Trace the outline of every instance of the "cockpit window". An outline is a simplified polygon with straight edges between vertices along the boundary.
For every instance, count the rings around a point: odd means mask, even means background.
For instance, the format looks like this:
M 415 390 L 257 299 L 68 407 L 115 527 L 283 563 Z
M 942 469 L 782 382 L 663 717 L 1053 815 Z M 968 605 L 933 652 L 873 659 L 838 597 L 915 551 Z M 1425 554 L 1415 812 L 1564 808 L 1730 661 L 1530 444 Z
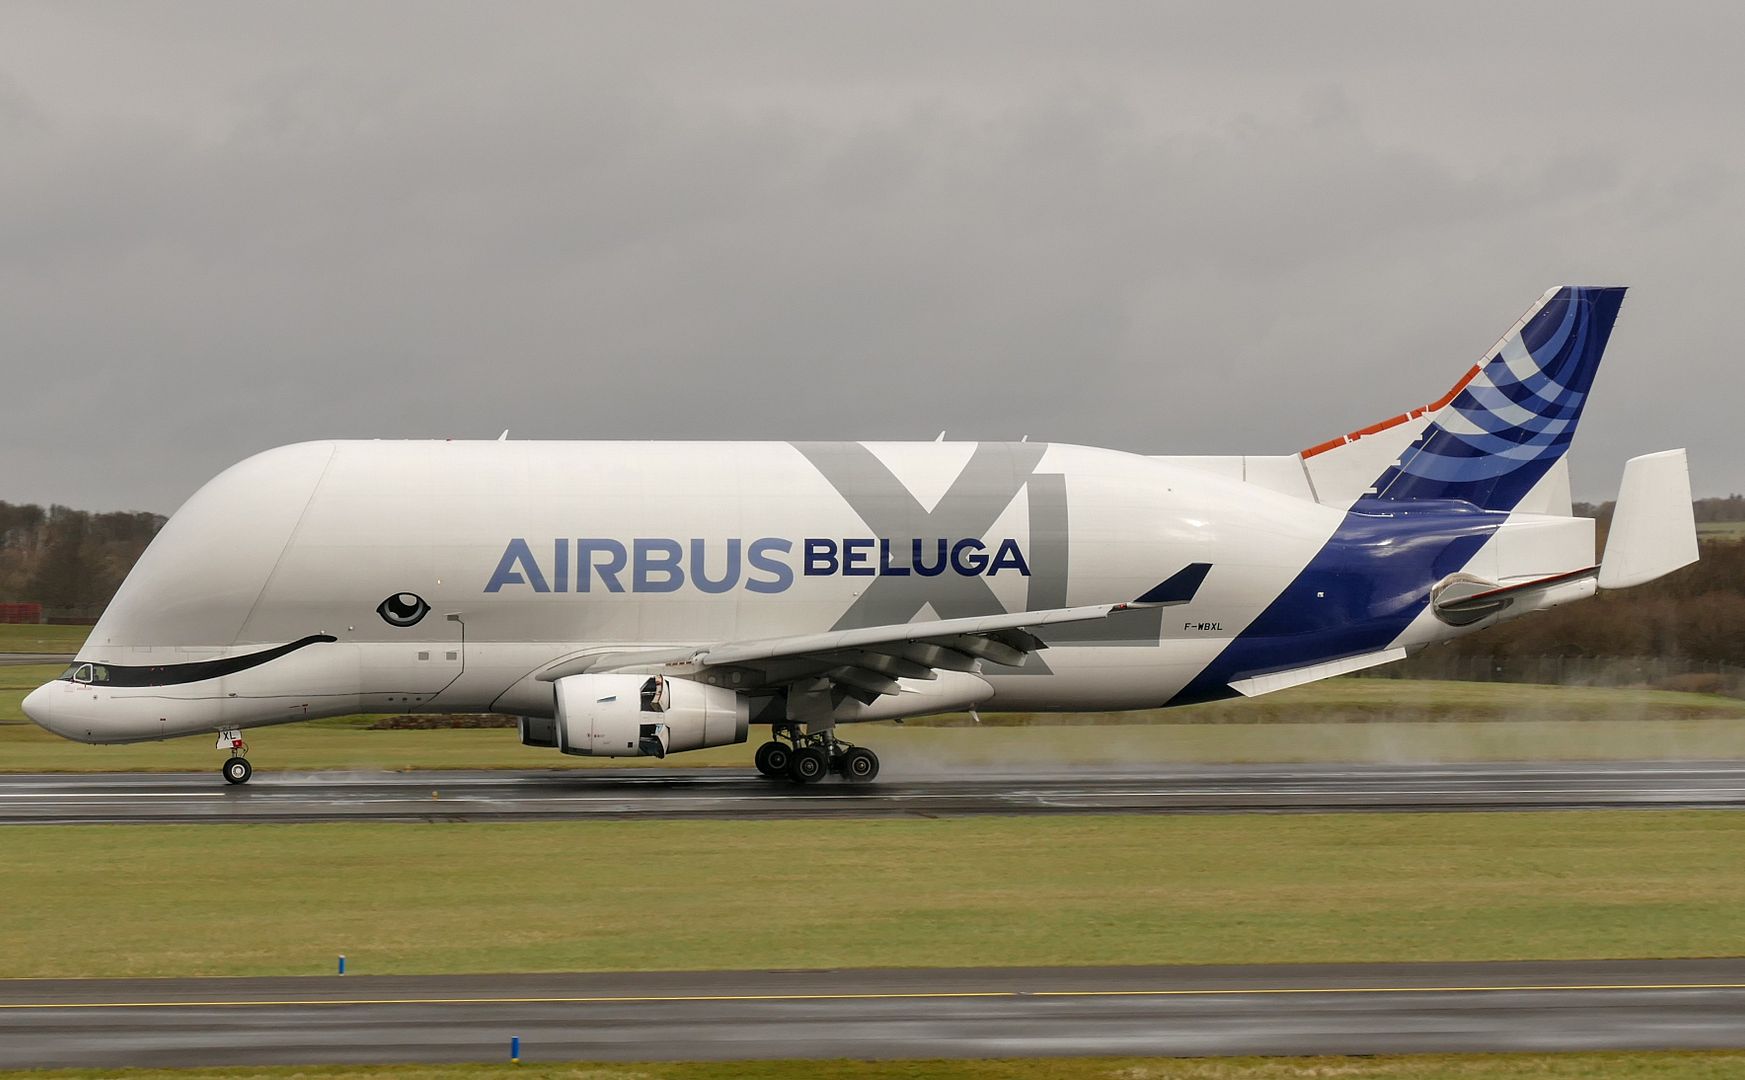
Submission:
M 69 681 L 86 684 L 99 683 L 109 683 L 111 674 L 106 666 L 87 663 L 77 663 L 68 667 L 59 677 L 59 681 Z

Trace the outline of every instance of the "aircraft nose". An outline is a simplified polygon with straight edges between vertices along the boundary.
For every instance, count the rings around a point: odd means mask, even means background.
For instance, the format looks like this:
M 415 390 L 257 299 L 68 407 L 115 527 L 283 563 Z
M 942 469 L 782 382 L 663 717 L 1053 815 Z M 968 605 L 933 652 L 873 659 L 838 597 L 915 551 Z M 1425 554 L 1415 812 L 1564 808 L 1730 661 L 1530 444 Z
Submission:
M 33 690 L 23 699 L 21 706 L 25 715 L 40 726 L 57 734 L 64 734 L 64 710 L 56 698 L 63 696 L 57 683 L 47 683 Z

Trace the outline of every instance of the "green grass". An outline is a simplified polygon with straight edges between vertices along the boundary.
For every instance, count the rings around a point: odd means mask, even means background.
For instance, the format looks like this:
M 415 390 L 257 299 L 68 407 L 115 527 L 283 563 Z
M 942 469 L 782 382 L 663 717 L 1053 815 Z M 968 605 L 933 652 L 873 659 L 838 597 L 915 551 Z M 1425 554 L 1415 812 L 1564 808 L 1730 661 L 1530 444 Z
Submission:
M 1535 1054 L 1411 1055 L 1344 1057 L 1168 1059 L 1148 1058 L 1075 1058 L 998 1060 L 855 1061 L 764 1061 L 696 1063 L 613 1063 L 457 1065 L 236 1067 L 177 1070 L 61 1070 L 0 1073 L 4 1077 L 68 1080 L 125 1076 L 133 1080 L 464 1080 L 512 1076 L 528 1080 L 815 1080 L 822 1075 L 841 1080 L 1595 1080 L 1722 1080 L 1745 1075 L 1745 1052 L 1720 1051 Z
M 1342 678 L 1259 699 L 1130 714 L 992 715 L 979 728 L 961 720 L 856 726 L 847 735 L 876 749 L 890 767 L 931 768 L 1062 763 L 1568 760 L 1572 759 L 1745 758 L 1745 702 L 1718 696 L 1646 690 Z M 513 730 L 368 730 L 362 717 L 250 730 L 252 760 L 267 770 L 466 768 L 554 769 L 670 765 L 749 765 L 754 744 L 689 753 L 662 763 L 644 759 L 582 759 L 520 745 Z M 127 746 L 89 746 L 60 739 L 26 721 L 18 704 L 28 690 L 60 673 L 55 666 L 0 667 L 0 772 L 215 770 L 219 762 L 210 735 Z
M 1699 540 L 1707 540 L 1736 542 L 1745 539 L 1745 522 L 1728 521 L 1724 522 L 1697 522 L 1697 533 Z
M 83 644 L 91 630 L 90 626 L 73 626 L 10 624 L 0 624 L 0 653 L 17 652 L 75 653 Z
M 5 901 L 0 907 L 0 977 L 325 974 L 339 952 L 357 974 L 575 970 L 1455 960 L 1736 955 L 1745 939 L 1745 814 L 1611 811 L 1545 814 L 1421 814 L 524 823 L 13 827 L 3 830 Z

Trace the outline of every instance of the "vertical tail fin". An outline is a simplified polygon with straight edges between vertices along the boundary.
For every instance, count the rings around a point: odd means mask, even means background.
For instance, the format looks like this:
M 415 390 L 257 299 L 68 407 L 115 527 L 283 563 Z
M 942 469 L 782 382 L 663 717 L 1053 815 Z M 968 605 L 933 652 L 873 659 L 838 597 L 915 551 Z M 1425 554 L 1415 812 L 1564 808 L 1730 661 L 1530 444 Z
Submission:
M 1331 480 L 1386 463 L 1380 474 L 1356 496 L 1385 501 L 1459 500 L 1490 510 L 1512 510 L 1566 454 L 1623 299 L 1623 287 L 1563 287 L 1550 290 L 1448 394 L 1430 405 L 1303 452 L 1302 458 L 1319 490 L 1323 473 Z M 1369 439 L 1362 452 L 1355 446 Z

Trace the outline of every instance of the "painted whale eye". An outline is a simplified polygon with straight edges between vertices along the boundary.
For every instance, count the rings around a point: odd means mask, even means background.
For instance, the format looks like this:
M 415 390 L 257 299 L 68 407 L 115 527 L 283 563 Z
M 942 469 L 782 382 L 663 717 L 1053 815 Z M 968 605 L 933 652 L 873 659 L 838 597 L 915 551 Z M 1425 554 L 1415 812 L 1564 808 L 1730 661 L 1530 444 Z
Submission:
M 397 627 L 409 627 L 418 623 L 430 610 L 428 603 L 421 597 L 412 593 L 398 593 L 387 598 L 377 606 L 376 611 L 389 625 Z

